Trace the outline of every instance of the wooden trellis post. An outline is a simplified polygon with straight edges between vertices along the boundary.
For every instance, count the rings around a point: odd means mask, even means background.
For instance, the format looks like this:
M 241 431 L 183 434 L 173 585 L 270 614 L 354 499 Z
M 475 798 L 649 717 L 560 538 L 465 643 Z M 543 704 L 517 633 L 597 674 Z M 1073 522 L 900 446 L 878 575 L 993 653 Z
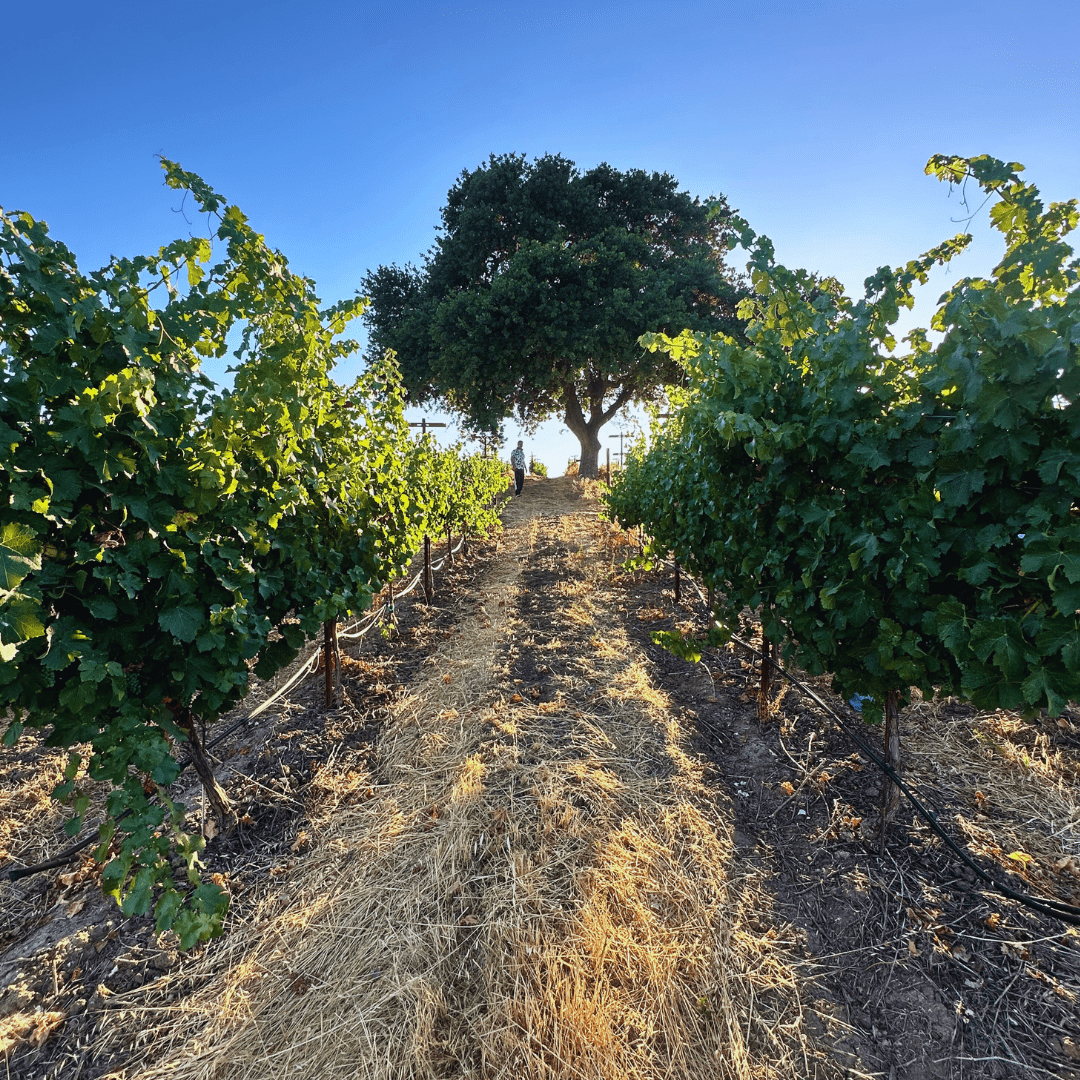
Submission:
M 421 428 L 422 434 L 426 434 L 428 428 L 443 427 L 448 425 L 444 422 L 435 422 L 427 421 L 426 418 L 422 418 L 420 422 L 410 422 L 409 426 L 414 428 L 417 427 Z
M 772 670 L 773 643 L 765 637 L 763 632 L 762 653 L 759 691 L 758 698 L 758 716 L 759 722 L 764 722 L 768 719 L 770 698 Z

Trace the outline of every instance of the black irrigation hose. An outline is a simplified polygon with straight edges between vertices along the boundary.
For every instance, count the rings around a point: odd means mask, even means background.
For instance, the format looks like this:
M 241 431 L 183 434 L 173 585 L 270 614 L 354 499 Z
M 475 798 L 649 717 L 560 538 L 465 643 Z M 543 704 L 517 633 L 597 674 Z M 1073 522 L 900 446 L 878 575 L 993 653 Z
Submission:
M 841 729 L 863 754 L 869 758 L 901 791 L 916 810 L 955 855 L 980 878 L 1002 894 L 1040 913 L 1080 926 L 1080 907 L 1019 892 L 994 878 L 977 863 L 955 842 L 939 823 L 934 813 L 926 808 L 890 765 L 826 703 L 808 686 L 788 673 L 779 663 L 763 654 L 741 639 L 732 634 L 733 640 L 756 655 L 765 659 L 782 675 L 829 713 Z
M 982 880 L 1005 896 L 1036 912 L 1080 927 L 1080 907 L 1019 892 L 991 876 L 958 845 L 939 823 L 934 813 L 927 809 L 891 766 L 841 717 L 810 687 L 789 673 L 783 666 L 770 656 L 766 656 L 747 642 L 732 634 L 731 639 L 756 656 L 770 663 L 774 669 L 826 711 L 861 752 L 868 758 L 895 784 L 933 831 L 961 861 Z M 702 601 L 704 597 L 698 583 L 690 578 Z
M 7 879 L 12 882 L 25 878 L 50 869 L 61 867 L 73 861 L 76 854 L 98 840 L 99 836 L 90 836 L 50 860 L 28 867 L 14 869 L 7 872 Z M 126 816 L 127 811 L 121 817 Z

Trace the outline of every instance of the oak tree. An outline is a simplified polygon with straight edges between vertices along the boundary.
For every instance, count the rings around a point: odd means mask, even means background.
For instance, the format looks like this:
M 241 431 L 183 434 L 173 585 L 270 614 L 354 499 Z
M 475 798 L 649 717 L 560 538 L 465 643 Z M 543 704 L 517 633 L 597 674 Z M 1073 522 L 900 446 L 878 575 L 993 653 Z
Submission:
M 580 474 L 597 476 L 600 428 L 628 403 L 655 401 L 683 372 L 667 355 L 643 350 L 637 340 L 645 332 L 720 331 L 742 337 L 736 309 L 743 292 L 739 277 L 725 264 L 731 212 L 722 196 L 700 200 L 681 190 L 672 175 L 639 170 L 619 171 L 604 163 L 584 173 L 562 156 L 550 155 L 528 162 L 523 155 L 493 155 L 484 166 L 462 174 L 449 193 L 438 238 L 421 267 L 382 266 L 365 276 L 363 290 L 373 303 L 366 313 L 373 355 L 395 350 L 411 401 L 441 398 L 475 430 L 494 431 L 511 414 L 528 427 L 558 414 L 581 443 Z

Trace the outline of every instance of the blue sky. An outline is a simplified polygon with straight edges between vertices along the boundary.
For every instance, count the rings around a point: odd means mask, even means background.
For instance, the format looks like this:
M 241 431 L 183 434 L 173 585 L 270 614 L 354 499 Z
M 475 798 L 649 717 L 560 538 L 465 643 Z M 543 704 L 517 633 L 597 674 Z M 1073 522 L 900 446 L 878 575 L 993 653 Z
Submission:
M 780 260 L 838 276 L 853 291 L 880 265 L 905 261 L 958 230 L 959 201 L 921 171 L 932 152 L 985 153 L 1025 163 L 1028 175 L 1050 200 L 1080 195 L 1080 4 L 1073 2 L 743 3 L 325 3 L 58 3 L 3 0 L 5 126 L 0 137 L 0 205 L 42 217 L 88 269 L 116 255 L 141 253 L 188 231 L 174 193 L 162 187 L 155 155 L 161 152 L 195 171 L 239 206 L 296 269 L 314 278 L 326 302 L 353 294 L 366 270 L 381 263 L 417 261 L 432 242 L 439 209 L 457 175 L 497 152 L 562 153 L 586 169 L 598 163 L 671 172 L 693 195 L 725 194 L 757 230 L 773 237 Z M 578 444 L 554 422 L 528 444 L 559 471 Z M 976 245 L 951 274 L 985 273 L 1000 248 L 979 224 Z M 939 274 L 917 314 L 922 322 L 948 279 Z

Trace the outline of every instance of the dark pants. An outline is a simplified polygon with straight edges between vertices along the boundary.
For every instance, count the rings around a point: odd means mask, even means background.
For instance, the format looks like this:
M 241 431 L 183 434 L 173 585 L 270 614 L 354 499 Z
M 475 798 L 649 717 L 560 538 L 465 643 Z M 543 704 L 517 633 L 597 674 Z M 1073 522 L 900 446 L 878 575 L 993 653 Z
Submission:
M 526 470 L 514 468 L 515 490 L 515 495 L 519 496 L 522 492 Z

